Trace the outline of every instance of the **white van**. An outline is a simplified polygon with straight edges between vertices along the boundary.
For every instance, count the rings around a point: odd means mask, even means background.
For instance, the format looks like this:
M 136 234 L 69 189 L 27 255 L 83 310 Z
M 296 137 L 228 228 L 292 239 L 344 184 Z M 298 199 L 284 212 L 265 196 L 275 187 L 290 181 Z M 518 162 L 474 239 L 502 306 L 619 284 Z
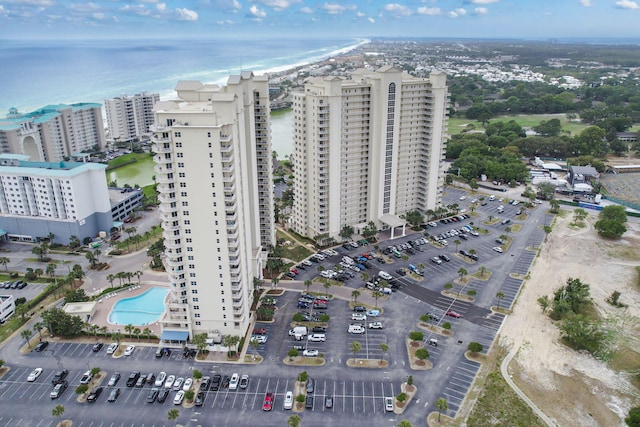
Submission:
M 353 334 L 363 334 L 365 333 L 365 329 L 363 326 L 359 325 L 349 325 L 348 332 L 348 333 Z
M 229 389 L 231 390 L 235 390 L 238 388 L 239 380 L 239 374 L 237 373 L 233 373 L 235 374 L 232 374 L 229 385 Z
M 489 201 L 493 201 L 497 198 L 493 195 L 492 195 L 489 197 Z
M 502 205 L 500 205 L 497 210 L 499 212 L 497 213 L 502 213 L 504 210 L 504 206 Z

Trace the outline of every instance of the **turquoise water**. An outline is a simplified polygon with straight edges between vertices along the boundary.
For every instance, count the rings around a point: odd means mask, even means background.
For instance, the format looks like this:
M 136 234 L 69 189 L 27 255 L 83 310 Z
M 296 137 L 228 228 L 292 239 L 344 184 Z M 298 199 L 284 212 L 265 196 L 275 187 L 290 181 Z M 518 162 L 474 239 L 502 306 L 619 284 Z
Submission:
M 153 287 L 141 295 L 122 299 L 115 304 L 108 316 L 108 320 L 110 324 L 125 325 L 144 326 L 155 322 L 160 318 L 165 308 L 164 304 L 165 298 L 170 290 L 165 288 Z

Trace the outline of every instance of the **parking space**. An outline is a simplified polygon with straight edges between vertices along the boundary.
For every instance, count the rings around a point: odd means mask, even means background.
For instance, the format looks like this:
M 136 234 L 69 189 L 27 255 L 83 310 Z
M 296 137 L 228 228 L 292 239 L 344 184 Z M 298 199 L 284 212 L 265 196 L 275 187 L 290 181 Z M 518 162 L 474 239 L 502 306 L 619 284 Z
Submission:
M 481 365 L 477 363 L 464 359 L 463 358 L 456 366 L 455 370 L 449 378 L 444 387 L 442 395 L 447 401 L 449 407 L 447 413 L 448 415 L 452 415 L 456 414 L 470 387 Z

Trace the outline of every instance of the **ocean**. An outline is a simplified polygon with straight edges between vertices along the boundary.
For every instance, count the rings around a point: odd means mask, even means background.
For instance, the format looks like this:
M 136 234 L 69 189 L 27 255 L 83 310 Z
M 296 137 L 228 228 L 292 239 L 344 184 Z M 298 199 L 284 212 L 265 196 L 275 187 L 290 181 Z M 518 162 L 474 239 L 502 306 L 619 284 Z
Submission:
M 0 117 L 4 117 L 12 106 L 23 112 L 29 112 L 49 104 L 88 102 L 103 103 L 105 99 L 125 94 L 130 95 L 144 91 L 160 93 L 161 100 L 170 96 L 178 80 L 199 80 L 205 83 L 225 84 L 227 76 L 248 70 L 258 74 L 281 71 L 320 60 L 346 52 L 366 42 L 362 39 L 254 40 L 194 40 L 28 40 L 24 41 L 0 40 Z

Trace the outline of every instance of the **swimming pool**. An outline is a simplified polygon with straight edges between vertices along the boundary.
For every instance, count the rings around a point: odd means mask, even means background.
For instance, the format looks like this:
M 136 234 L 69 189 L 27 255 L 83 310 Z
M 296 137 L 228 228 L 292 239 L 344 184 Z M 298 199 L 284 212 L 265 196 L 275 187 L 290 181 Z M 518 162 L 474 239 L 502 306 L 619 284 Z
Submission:
M 142 294 L 134 297 L 122 299 L 115 304 L 109 314 L 108 321 L 110 324 L 143 326 L 153 323 L 159 319 L 164 311 L 165 307 L 164 303 L 166 296 L 170 291 L 168 288 L 153 287 Z

